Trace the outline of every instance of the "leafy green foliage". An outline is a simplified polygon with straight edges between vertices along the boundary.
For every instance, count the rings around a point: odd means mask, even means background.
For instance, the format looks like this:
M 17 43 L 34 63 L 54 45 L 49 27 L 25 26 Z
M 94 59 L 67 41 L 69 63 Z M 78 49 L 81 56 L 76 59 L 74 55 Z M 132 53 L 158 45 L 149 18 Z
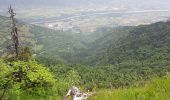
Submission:
M 32 54 L 30 49 L 28 48 L 30 47 L 24 47 L 20 48 L 20 53 L 19 51 L 18 59 L 22 61 L 28 61 L 32 59 Z
M 87 88 L 119 88 L 135 86 L 136 87 L 145 85 L 151 79 L 155 77 L 161 77 L 167 75 L 168 71 L 166 69 L 170 68 L 168 67 L 170 66 L 164 67 L 155 66 L 154 68 L 147 66 L 149 67 L 142 67 L 142 65 L 138 63 L 135 64 L 125 63 L 118 66 L 113 65 L 107 66 L 98 66 L 94 67 L 86 66 L 75 64 L 65 64 L 51 65 L 50 69 L 56 76 L 58 78 L 62 80 L 65 80 L 68 84 L 69 82 L 69 80 L 75 79 L 74 83 L 77 80 L 79 80 L 78 76 L 79 77 L 81 78 L 80 86 Z M 76 71 L 73 73 L 77 73 L 75 76 L 78 78 L 73 78 L 74 75 L 69 75 L 68 73 L 71 73 L 70 71 Z M 68 79 L 66 78 L 67 74 L 71 77 L 67 77 L 69 78 L 72 77 L 72 79 Z
M 1 80 L 0 79 L 1 84 L 0 87 L 3 91 L 4 90 L 8 91 L 6 95 L 13 95 L 17 96 L 15 97 L 16 99 L 20 97 L 22 97 L 23 94 L 26 93 L 29 95 L 35 95 L 44 96 L 49 96 L 54 94 L 55 90 L 54 86 L 56 81 L 54 78 L 54 76 L 50 73 L 48 69 L 42 65 L 41 65 L 34 61 L 29 61 L 25 62 L 21 61 L 8 62 L 6 63 L 2 60 L 0 60 L 1 66 L 0 64 L 1 68 L 2 74 L 0 74 Z M 10 99 L 9 97 L 8 99 Z M 13 98 L 14 100 L 14 97 Z
M 0 88 L 3 89 L 5 84 L 9 81 L 11 81 L 7 78 L 5 77 L 9 76 L 12 71 L 12 70 L 9 65 L 8 65 L 5 63 L 4 62 L 1 58 L 0 60 L 0 72 L 1 70 L 0 77 Z
M 72 69 L 71 67 L 67 67 L 63 64 L 59 64 L 55 66 L 51 66 L 50 68 L 51 70 L 55 75 L 57 77 L 55 77 L 57 81 L 56 86 L 57 90 L 57 94 L 61 96 L 63 96 L 67 93 L 68 89 L 69 89 L 73 86 L 81 86 L 82 79 L 80 75 L 77 71 L 77 70 Z

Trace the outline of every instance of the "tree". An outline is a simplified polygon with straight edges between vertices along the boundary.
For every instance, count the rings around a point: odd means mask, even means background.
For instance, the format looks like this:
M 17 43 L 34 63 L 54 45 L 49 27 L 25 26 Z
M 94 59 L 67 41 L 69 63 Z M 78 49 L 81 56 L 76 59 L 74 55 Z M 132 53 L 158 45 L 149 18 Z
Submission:
M 31 58 L 32 56 L 31 52 L 29 48 L 30 47 L 20 47 L 19 49 L 19 41 L 18 30 L 16 26 L 16 21 L 14 17 L 16 14 L 13 10 L 11 6 L 9 8 L 10 19 L 12 20 L 11 34 L 11 38 L 13 43 L 11 47 L 12 47 L 11 52 L 12 50 L 12 57 L 8 57 L 5 61 L 1 59 L 0 60 L 0 89 L 2 93 L 1 95 L 0 93 L 0 100 L 1 100 L 7 95 L 8 99 L 19 99 L 16 97 L 22 97 L 21 95 L 24 93 L 28 95 L 30 95 L 47 96 L 54 94 L 50 92 L 51 91 L 53 92 L 53 89 L 55 92 L 55 88 L 53 87 L 55 84 L 55 79 L 48 69 L 49 68 L 44 67 L 43 65 L 39 64 Z M 14 97 L 10 96 L 13 95 L 14 95 Z M 9 93 L 11 93 L 12 94 L 7 94 Z M 25 98 L 21 99 L 22 100 Z
M 42 65 L 37 63 L 38 62 L 32 61 L 26 61 L 28 62 L 21 61 L 17 61 L 5 63 L 1 58 L 0 61 L 0 69 L 2 73 L 0 73 L 0 89 L 5 91 L 1 94 L 1 96 L 0 100 L 4 97 L 6 92 L 8 92 L 8 90 L 13 91 L 13 95 L 17 95 L 19 96 L 23 94 L 21 93 L 26 93 L 29 95 L 38 95 L 42 96 L 51 95 L 49 91 L 53 91 L 54 89 L 55 81 L 56 81 L 54 77 L 47 68 Z
M 16 26 L 16 22 L 14 16 L 17 14 L 15 13 L 14 12 L 14 11 L 11 5 L 9 8 L 9 11 L 8 11 L 10 15 L 10 19 L 12 20 L 11 35 L 11 38 L 13 42 L 13 46 L 15 51 L 15 57 L 18 57 L 19 52 L 18 47 L 19 49 L 19 45 L 18 32 L 18 28 Z

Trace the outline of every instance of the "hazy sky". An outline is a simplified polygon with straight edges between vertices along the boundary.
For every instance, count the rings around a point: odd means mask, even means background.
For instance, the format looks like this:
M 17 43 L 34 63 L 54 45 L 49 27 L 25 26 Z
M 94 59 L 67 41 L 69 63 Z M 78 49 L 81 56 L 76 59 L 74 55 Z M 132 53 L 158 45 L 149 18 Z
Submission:
M 149 7 L 154 8 L 152 7 L 163 8 L 170 8 L 170 0 L 0 0 L 0 8 L 5 7 L 11 4 L 13 4 L 19 7 L 21 6 L 24 7 L 28 7 L 33 6 L 31 7 L 47 6 L 47 7 L 50 6 L 59 6 L 63 7 L 61 6 L 71 7 L 82 6 L 93 5 L 114 6 L 119 6 L 121 5 L 133 7 L 138 7 L 142 6 L 145 7 Z

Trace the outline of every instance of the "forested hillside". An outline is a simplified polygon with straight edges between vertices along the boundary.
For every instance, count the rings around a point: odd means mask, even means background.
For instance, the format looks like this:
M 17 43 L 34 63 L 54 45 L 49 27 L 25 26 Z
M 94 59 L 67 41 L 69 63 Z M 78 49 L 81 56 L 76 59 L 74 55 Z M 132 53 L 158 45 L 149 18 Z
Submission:
M 66 73 L 73 69 L 80 75 L 83 82 L 82 85 L 89 86 L 95 86 L 101 88 L 116 88 L 134 86 L 138 86 L 146 84 L 148 80 L 154 77 L 160 77 L 164 76 L 168 74 L 170 70 L 170 61 L 169 63 L 170 58 L 169 54 L 170 50 L 170 45 L 169 47 L 170 41 L 169 39 L 170 35 L 170 22 L 159 22 L 149 25 L 143 25 L 135 27 L 129 27 L 109 28 L 101 31 L 107 34 L 105 35 L 91 44 L 89 44 L 89 47 L 83 50 L 76 52 L 76 54 L 67 55 L 66 59 L 73 63 L 85 64 L 85 66 L 79 65 L 74 64 L 74 65 L 63 64 L 59 65 L 52 65 L 51 69 L 56 73 L 60 73 L 62 75 L 60 72 L 62 69 L 62 73 Z M 43 59 L 42 63 L 49 65 L 52 60 L 46 61 L 46 63 Z M 86 66 L 86 65 L 92 66 L 90 67 Z
M 84 58 L 83 60 L 87 62 L 86 64 L 97 65 L 122 64 L 120 63 L 136 63 L 134 62 L 146 64 L 163 63 L 163 61 L 165 65 L 170 59 L 170 54 L 169 56 L 170 48 L 170 23 L 169 21 L 167 22 L 160 22 L 149 25 L 142 25 L 135 27 L 130 27 L 118 28 L 121 29 L 116 32 L 113 31 L 105 36 L 97 40 L 96 41 L 91 47 L 86 55 L 88 59 Z
M 61 31 L 57 31 L 46 28 L 28 24 L 20 21 L 17 21 L 17 25 L 19 28 L 19 33 L 20 45 L 25 45 L 30 46 L 33 52 L 33 53 L 37 55 L 37 57 L 43 57 L 48 58 L 50 57 L 58 60 L 59 61 L 65 61 L 61 58 L 67 53 L 74 53 L 76 49 L 86 48 L 86 40 L 87 42 L 87 43 L 93 39 L 91 39 L 86 37 L 81 34 L 77 34 L 67 31 L 65 32 Z M 0 54 L 4 54 L 3 53 L 9 45 L 11 43 L 7 42 L 10 40 L 10 23 L 9 18 L 1 16 L 0 17 L 0 35 L 1 33 L 0 40 Z
M 81 67 L 83 66 L 75 67 L 78 65 L 71 65 L 67 67 L 63 67 L 65 74 L 69 68 L 76 70 L 82 78 L 85 84 L 89 86 L 96 86 L 101 88 L 108 87 L 114 87 L 114 88 L 134 86 L 139 86 L 147 83 L 147 81 L 154 77 L 160 77 L 164 76 L 168 74 L 170 70 L 170 54 L 169 56 L 170 50 L 170 21 L 167 22 L 160 22 L 149 25 L 142 25 L 135 27 L 129 27 L 109 28 L 103 31 L 106 35 L 97 40 L 87 48 L 75 54 L 71 58 L 71 62 L 78 63 L 91 66 L 96 66 L 91 68 L 87 67 Z M 55 66 L 54 69 L 58 69 Z
M 169 39 L 170 35 L 169 32 L 170 26 L 169 22 L 160 22 L 149 25 L 143 25 L 135 27 L 128 27 L 128 26 L 113 28 L 102 28 L 98 30 L 94 33 L 88 36 L 83 34 L 77 34 L 67 31 L 68 32 L 56 31 L 42 27 L 27 24 L 23 22 L 18 21 L 18 23 L 20 34 L 20 38 L 21 42 L 20 45 L 25 45 L 30 46 L 39 59 L 56 59 L 56 61 L 60 61 L 70 63 L 78 63 L 86 65 L 105 65 L 125 63 L 127 62 L 150 63 L 155 62 L 155 60 L 164 61 L 170 58 L 168 54 L 169 52 Z M 9 18 L 4 17 L 0 16 L 0 24 L 1 22 L 0 29 L 1 29 L 0 34 L 2 34 L 0 38 L 2 39 L 0 49 L 1 55 L 8 45 L 9 35 L 10 34 L 9 27 L 10 27 Z

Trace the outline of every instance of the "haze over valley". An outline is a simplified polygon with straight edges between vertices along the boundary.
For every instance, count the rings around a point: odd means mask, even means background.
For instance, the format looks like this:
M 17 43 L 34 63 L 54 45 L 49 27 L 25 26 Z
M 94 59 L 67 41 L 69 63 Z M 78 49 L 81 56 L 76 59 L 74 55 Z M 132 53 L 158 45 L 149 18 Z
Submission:
M 71 31 L 75 33 L 91 33 L 96 31 L 96 29 L 103 27 L 129 26 L 136 26 L 142 24 L 148 24 L 160 21 L 165 21 L 169 19 L 170 9 L 170 8 L 167 4 L 168 0 L 159 1 L 153 0 L 143 0 L 145 1 L 138 0 L 132 1 L 134 0 L 127 0 L 129 1 L 123 0 L 105 0 L 107 1 L 99 0 L 93 0 L 89 1 L 83 0 L 73 0 L 71 3 L 67 0 L 59 0 L 57 1 L 53 0 L 47 1 L 49 0 L 41 0 L 41 3 L 39 3 L 40 0 L 31 1 L 19 0 L 4 0 L 0 1 L 5 3 L 0 7 L 2 10 L 0 11 L 2 15 L 6 15 L 8 13 L 3 9 L 7 9 L 7 7 L 10 3 L 14 5 L 15 9 L 17 9 L 17 18 L 29 23 L 49 28 L 56 30 Z

